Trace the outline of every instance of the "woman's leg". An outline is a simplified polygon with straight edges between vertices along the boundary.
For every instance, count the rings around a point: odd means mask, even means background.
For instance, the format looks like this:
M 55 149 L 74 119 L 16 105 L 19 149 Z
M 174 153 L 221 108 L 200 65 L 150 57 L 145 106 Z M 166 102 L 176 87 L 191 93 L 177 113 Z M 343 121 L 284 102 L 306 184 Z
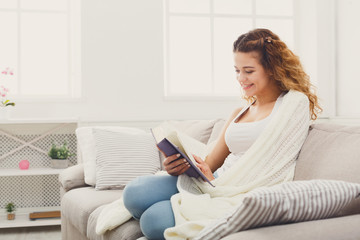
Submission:
M 168 175 L 164 176 L 159 176 L 152 175 L 148 176 L 142 176 L 137 178 L 128 184 L 125 188 L 123 194 L 123 199 L 125 207 L 127 208 L 134 218 L 139 219 L 145 210 L 147 209 L 155 203 L 165 200 L 169 200 L 172 196 L 178 192 L 176 185 L 177 181 L 177 177 Z
M 164 200 L 154 204 L 145 211 L 142 215 L 140 219 L 140 227 L 142 232 L 146 238 L 153 240 L 164 239 L 164 233 L 165 229 L 175 226 L 175 221 L 174 216 L 171 205 L 170 200 Z

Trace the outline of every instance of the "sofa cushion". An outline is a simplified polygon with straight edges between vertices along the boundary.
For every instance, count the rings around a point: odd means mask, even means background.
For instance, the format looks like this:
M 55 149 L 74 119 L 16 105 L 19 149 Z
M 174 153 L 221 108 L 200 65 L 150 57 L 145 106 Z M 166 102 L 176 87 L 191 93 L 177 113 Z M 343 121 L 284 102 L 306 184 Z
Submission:
M 321 123 L 311 125 L 309 134 L 301 150 L 297 161 L 294 180 L 323 179 L 328 179 L 341 180 L 351 182 L 360 183 L 360 175 L 358 171 L 360 168 L 360 126 L 346 126 L 329 123 Z M 360 199 L 356 199 L 340 212 L 339 211 L 339 216 L 360 213 Z
M 219 119 L 215 124 L 213 128 L 210 136 L 208 142 L 208 144 L 210 144 L 214 142 L 217 142 L 218 139 L 221 134 L 222 131 L 226 122 L 227 121 L 223 119 Z
M 152 175 L 160 169 L 160 156 L 153 136 L 149 133 L 139 133 L 137 134 L 121 132 L 115 132 L 99 129 L 93 129 L 94 134 L 96 153 L 96 190 L 113 189 L 123 189 L 126 185 L 128 183 L 137 177 L 147 175 Z
M 164 124 L 169 124 L 173 126 L 177 129 L 186 134 L 196 139 L 205 144 L 207 144 L 213 129 L 214 124 L 220 120 L 218 119 L 214 119 L 216 120 L 185 120 L 181 121 L 171 120 L 161 123 Z
M 93 134 L 93 129 L 102 129 L 114 132 L 135 133 L 144 133 L 144 131 L 140 129 L 134 128 L 123 127 L 109 126 L 98 126 L 94 127 L 80 127 L 76 129 L 76 134 L 81 160 L 84 165 L 84 171 L 85 183 L 89 185 L 95 186 L 96 182 L 96 163 L 95 142 Z
M 307 221 L 332 217 L 352 200 L 360 196 L 360 184 L 331 180 L 310 180 L 308 181 L 296 181 L 288 182 L 269 187 L 260 187 L 245 194 L 242 202 L 235 211 L 226 216 L 205 228 L 196 239 L 218 239 L 231 233 L 257 227 L 278 224 Z
M 71 190 L 64 195 L 61 202 L 61 214 L 67 218 L 82 234 L 86 235 L 88 218 L 93 211 L 100 206 L 109 203 L 118 199 L 122 196 L 122 190 L 111 190 L 97 191 L 92 187 L 85 187 Z
M 100 213 L 106 205 L 103 205 L 94 210 L 90 215 L 88 222 L 87 229 L 87 237 L 91 240 L 114 240 L 112 239 L 121 240 L 136 239 L 141 237 L 143 235 L 140 228 L 139 221 L 138 221 L 134 219 L 128 221 L 116 228 L 110 231 L 105 232 L 103 235 L 97 235 L 96 232 L 96 224 Z

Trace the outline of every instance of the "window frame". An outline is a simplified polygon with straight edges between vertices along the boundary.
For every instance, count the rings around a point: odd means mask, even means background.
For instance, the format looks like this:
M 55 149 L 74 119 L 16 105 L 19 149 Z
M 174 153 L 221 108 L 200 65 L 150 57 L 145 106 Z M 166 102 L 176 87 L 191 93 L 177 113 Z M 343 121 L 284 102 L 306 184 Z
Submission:
M 293 45 L 295 54 L 299 56 L 303 52 L 299 52 L 300 42 L 298 38 L 303 37 L 300 28 L 305 12 L 301 12 L 300 8 L 305 9 L 311 4 L 316 7 L 316 32 L 317 36 L 305 36 L 312 41 L 316 41 L 316 74 L 310 77 L 317 86 L 316 91 L 323 111 L 320 117 L 321 119 L 337 118 L 337 94 L 336 90 L 337 82 L 337 53 L 336 39 L 337 33 L 337 13 L 336 15 L 337 4 L 337 0 L 317 0 L 314 2 L 311 0 L 293 0 L 293 13 L 294 45 Z M 211 96 L 179 95 L 170 95 L 169 88 L 169 50 L 169 0 L 163 0 L 164 12 L 164 101 L 237 101 L 242 98 L 239 96 Z M 253 5 L 253 26 L 255 26 L 255 9 Z M 209 0 L 212 8 L 214 0 Z M 212 76 L 212 86 L 214 81 Z M 256 0 L 253 3 L 254 6 Z
M 251 18 L 252 22 L 252 28 L 255 28 L 257 18 L 266 19 L 293 19 L 293 25 L 294 31 L 296 25 L 295 23 L 296 19 L 295 2 L 298 0 L 293 0 L 293 16 L 263 15 L 256 14 L 256 0 L 252 0 L 252 14 L 224 14 L 214 13 L 214 0 L 209 0 L 210 6 L 210 13 L 171 13 L 169 7 L 169 0 L 163 0 L 164 11 L 163 15 L 164 29 L 164 33 L 163 37 L 164 41 L 164 99 L 170 101 L 235 101 L 242 98 L 236 95 L 215 95 L 214 90 L 215 81 L 214 74 L 214 19 L 223 17 L 228 18 Z M 211 42 L 211 85 L 212 93 L 204 95 L 184 94 L 170 94 L 170 75 L 169 70 L 170 66 L 169 62 L 170 56 L 170 52 L 169 48 L 170 42 L 169 35 L 170 29 L 169 24 L 170 20 L 170 16 L 208 17 L 210 20 Z M 294 42 L 294 46 L 296 49 L 296 42 Z M 234 82 L 235 80 L 235 73 L 234 75 Z
M 81 89 L 82 85 L 81 72 L 81 0 L 67 0 L 67 10 L 40 10 L 22 9 L 20 0 L 17 0 L 17 8 L 8 9 L 6 8 L 0 8 L 0 11 L 11 12 L 16 12 L 18 21 L 17 22 L 17 30 L 18 34 L 17 45 L 18 52 L 17 53 L 17 61 L 18 69 L 14 69 L 17 76 L 18 84 L 18 94 L 12 94 L 10 88 L 9 98 L 16 103 L 28 102 L 38 103 L 46 101 L 47 102 L 61 102 L 78 101 L 82 99 L 82 93 Z M 21 38 L 21 18 L 23 13 L 30 13 L 28 12 L 34 13 L 39 12 L 40 14 L 45 13 L 63 13 L 67 14 L 66 21 L 68 35 L 67 40 L 68 59 L 67 63 L 68 73 L 68 77 L 64 80 L 68 81 L 68 85 L 67 94 L 54 96 L 52 95 L 42 94 L 30 95 L 21 93 L 22 83 L 23 79 L 21 77 L 21 43 L 26 40 Z

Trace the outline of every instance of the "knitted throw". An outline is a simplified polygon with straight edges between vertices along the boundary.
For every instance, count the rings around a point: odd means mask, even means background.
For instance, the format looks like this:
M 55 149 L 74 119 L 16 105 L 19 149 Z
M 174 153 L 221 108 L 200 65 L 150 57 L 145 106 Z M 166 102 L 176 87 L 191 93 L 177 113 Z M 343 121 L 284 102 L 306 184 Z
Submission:
M 175 217 L 176 226 L 165 230 L 165 239 L 190 239 L 195 237 L 206 226 L 215 222 L 216 220 L 233 211 L 243 198 L 243 194 L 258 187 L 265 186 L 270 186 L 292 180 L 294 175 L 295 165 L 295 161 L 307 136 L 309 127 L 309 102 L 307 97 L 303 94 L 299 92 L 290 90 L 284 97 L 283 102 L 274 116 L 259 137 L 243 156 L 238 159 L 235 164 L 222 175 L 211 182 L 217 187 L 213 188 L 207 183 L 199 179 L 190 178 L 184 174 L 179 176 L 177 186 L 180 192 L 171 198 L 171 202 Z M 194 183 L 201 191 L 206 194 L 197 194 L 194 190 Z
M 259 137 L 243 156 L 238 159 L 234 165 L 218 178 L 211 182 L 217 187 L 214 188 L 200 179 L 191 178 L 184 174 L 179 176 L 177 186 L 180 192 L 171 198 L 171 202 L 175 217 L 176 226 L 166 230 L 164 234 L 166 239 L 191 239 L 195 237 L 207 226 L 234 210 L 241 201 L 245 193 L 261 186 L 270 186 L 292 180 L 294 175 L 295 165 L 295 161 L 304 142 L 307 136 L 309 127 L 309 102 L 307 97 L 303 94 L 299 92 L 290 90 L 284 97 L 281 105 L 276 113 Z M 132 215 L 126 210 L 121 198 L 108 205 L 102 210 L 97 221 L 96 233 L 101 234 L 118 226 L 130 219 Z M 204 194 L 199 194 L 195 189 L 200 189 Z

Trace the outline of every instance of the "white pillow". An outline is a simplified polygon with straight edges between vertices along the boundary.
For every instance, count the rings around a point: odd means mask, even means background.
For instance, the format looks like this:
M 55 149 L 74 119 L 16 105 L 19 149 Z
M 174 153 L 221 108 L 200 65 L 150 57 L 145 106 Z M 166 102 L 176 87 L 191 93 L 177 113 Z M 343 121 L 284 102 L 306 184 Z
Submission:
M 127 183 L 139 176 L 155 174 L 160 168 L 160 159 L 158 150 L 153 136 L 149 133 L 139 133 L 137 134 L 121 132 L 113 132 L 101 129 L 93 129 L 95 139 L 96 157 L 96 190 L 115 189 L 123 189 Z
M 270 225 L 295 222 L 307 221 L 332 217 L 336 216 L 339 211 L 360 195 L 360 184 L 341 181 L 329 180 L 311 180 L 307 181 L 298 181 L 288 182 L 269 187 L 264 187 L 258 188 L 246 194 L 242 202 L 235 211 L 202 230 L 195 239 L 219 239 L 232 233 L 252 228 Z
M 213 129 L 215 123 L 219 121 L 219 119 L 214 119 L 210 120 L 184 120 L 180 121 L 174 120 L 169 120 L 162 123 L 161 122 L 161 126 L 171 125 L 172 126 L 184 133 L 196 139 L 205 144 L 207 144 Z
M 113 132 L 134 133 L 132 134 L 142 133 L 146 133 L 143 130 L 135 128 L 120 127 L 108 126 L 97 126 L 95 127 L 81 127 L 76 129 L 76 133 L 78 145 L 84 167 L 84 171 L 85 183 L 89 185 L 95 186 L 96 182 L 96 165 L 95 140 L 93 134 L 93 129 L 104 129 Z

